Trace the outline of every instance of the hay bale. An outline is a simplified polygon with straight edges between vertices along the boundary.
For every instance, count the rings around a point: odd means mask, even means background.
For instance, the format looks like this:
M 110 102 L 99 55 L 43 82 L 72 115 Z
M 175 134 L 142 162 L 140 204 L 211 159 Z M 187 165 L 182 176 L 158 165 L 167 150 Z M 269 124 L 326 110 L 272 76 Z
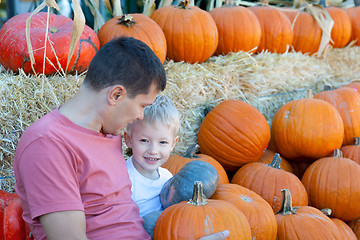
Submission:
M 244 52 L 235 53 L 224 56 L 216 56 L 201 64 L 177 63 L 169 61 L 164 64 L 166 70 L 168 81 L 164 94 L 173 99 L 181 115 L 180 139 L 173 152 L 175 154 L 182 154 L 188 146 L 197 141 L 197 132 L 206 113 L 223 100 L 230 99 L 244 100 L 262 112 L 270 125 L 273 116 L 279 107 L 289 101 L 305 97 L 306 89 L 312 88 L 314 94 L 322 90 L 324 85 L 327 84 L 335 88 L 360 78 L 360 65 L 358 61 L 360 57 L 360 47 L 351 46 L 346 48 L 330 50 L 325 56 L 320 58 L 293 52 L 282 54 L 276 54 L 265 52 L 252 56 Z M 0 65 L 0 83 L 1 105 L 0 118 L 1 124 L 0 141 L 1 188 L 13 192 L 14 183 L 12 163 L 18 140 L 25 129 L 35 121 L 71 97 L 77 90 L 84 79 L 84 75 L 69 76 L 35 77 L 26 75 L 22 73 L 16 74 L 8 73 Z

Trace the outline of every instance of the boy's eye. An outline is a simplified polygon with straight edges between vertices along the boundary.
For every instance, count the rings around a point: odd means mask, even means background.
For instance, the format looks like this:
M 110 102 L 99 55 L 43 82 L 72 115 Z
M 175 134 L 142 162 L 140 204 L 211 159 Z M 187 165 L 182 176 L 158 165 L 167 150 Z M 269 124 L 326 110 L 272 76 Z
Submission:
M 160 144 L 168 144 L 168 142 L 166 141 L 160 141 Z
M 140 142 L 148 142 L 148 140 L 146 139 L 140 139 Z

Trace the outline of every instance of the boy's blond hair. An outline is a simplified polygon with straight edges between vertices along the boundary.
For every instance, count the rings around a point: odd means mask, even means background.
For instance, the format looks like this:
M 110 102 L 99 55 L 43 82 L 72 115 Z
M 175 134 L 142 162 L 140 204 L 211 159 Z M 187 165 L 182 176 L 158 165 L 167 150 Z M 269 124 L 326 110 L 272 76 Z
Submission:
M 180 115 L 176 107 L 169 97 L 159 94 L 151 105 L 145 107 L 144 112 L 144 117 L 141 121 L 146 123 L 157 124 L 162 124 L 166 127 L 172 127 L 174 131 L 174 137 L 177 136 L 180 126 Z M 131 135 L 132 127 L 140 120 L 136 120 L 131 123 L 127 124 L 126 130 L 127 134 Z

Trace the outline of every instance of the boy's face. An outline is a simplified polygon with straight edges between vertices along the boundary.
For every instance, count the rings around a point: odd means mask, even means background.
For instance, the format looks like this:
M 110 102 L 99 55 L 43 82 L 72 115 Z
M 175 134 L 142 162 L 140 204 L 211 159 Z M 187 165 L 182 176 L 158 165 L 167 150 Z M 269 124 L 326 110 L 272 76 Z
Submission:
M 132 148 L 133 156 L 133 163 L 135 167 L 143 176 L 154 179 L 158 177 L 157 169 L 168 160 L 169 156 L 175 145 L 179 137 L 174 136 L 174 131 L 173 127 L 162 126 L 159 124 L 146 123 L 138 121 L 134 124 L 132 128 L 131 136 L 127 135 L 125 136 L 125 140 L 128 147 Z

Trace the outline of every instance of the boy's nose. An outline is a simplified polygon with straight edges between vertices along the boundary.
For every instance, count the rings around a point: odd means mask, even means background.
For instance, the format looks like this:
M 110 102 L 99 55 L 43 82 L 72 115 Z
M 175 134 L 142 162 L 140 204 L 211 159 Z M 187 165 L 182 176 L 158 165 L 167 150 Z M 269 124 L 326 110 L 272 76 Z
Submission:
M 153 155 L 158 153 L 158 148 L 156 144 L 151 144 L 148 151 L 149 151 L 149 153 Z

